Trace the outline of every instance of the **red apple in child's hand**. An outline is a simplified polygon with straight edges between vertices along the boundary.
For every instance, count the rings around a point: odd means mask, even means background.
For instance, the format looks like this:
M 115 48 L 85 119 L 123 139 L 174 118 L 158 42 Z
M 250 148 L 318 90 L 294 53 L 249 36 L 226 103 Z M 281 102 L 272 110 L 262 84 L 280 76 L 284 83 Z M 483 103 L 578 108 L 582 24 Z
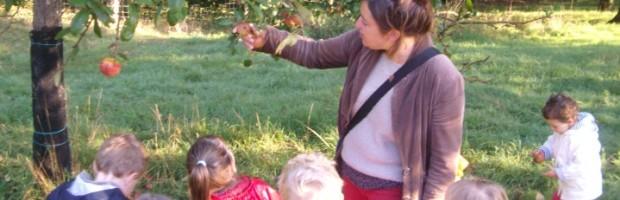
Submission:
M 104 57 L 100 62 L 99 67 L 100 71 L 104 76 L 109 77 L 113 77 L 119 74 L 121 70 L 121 65 L 115 58 L 109 57 Z
M 545 158 L 544 153 L 540 150 L 536 150 L 531 153 L 531 154 L 533 158 L 533 161 L 536 163 L 540 163 L 544 162 Z

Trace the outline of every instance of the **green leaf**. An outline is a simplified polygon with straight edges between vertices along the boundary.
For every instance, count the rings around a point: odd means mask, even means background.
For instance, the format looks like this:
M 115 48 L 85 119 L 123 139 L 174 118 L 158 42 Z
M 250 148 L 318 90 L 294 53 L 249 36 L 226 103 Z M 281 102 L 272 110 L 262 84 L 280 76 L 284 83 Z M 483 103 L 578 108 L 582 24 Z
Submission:
M 13 0 L 4 0 L 5 2 L 5 7 L 4 5 L 5 9 L 5 12 L 9 12 L 10 10 L 13 5 Z
M 241 9 L 237 9 L 234 11 L 235 21 L 240 22 L 238 21 L 243 21 L 244 19 L 244 15 L 242 10 Z
M 95 19 L 94 24 L 93 30 L 96 36 L 99 36 L 97 37 L 102 38 L 101 30 L 97 19 Z
M 309 20 L 313 19 L 312 18 L 312 12 L 308 9 L 305 7 L 300 3 L 296 1 L 293 2 L 297 11 L 301 17 L 304 22 L 305 23 L 311 22 Z
M 129 59 L 127 54 L 123 52 L 120 52 L 116 55 L 119 55 L 117 56 L 123 59 L 123 60 L 128 61 Z
M 167 15 L 167 20 L 170 25 L 173 26 L 184 19 L 187 14 L 187 9 L 185 6 L 185 1 L 183 0 L 168 0 L 168 5 L 169 9 Z
M 94 0 L 86 0 L 87 7 L 91 9 L 92 13 L 96 16 L 96 18 L 100 21 L 106 26 L 108 26 L 112 21 L 111 14 L 112 16 L 113 12 L 111 9 L 99 2 Z
M 74 17 L 72 20 L 71 25 L 71 33 L 74 35 L 76 35 L 80 33 L 85 26 L 90 16 L 90 14 L 87 8 L 83 9 L 81 9 Z
M 160 2 L 157 4 L 157 8 L 154 21 L 155 26 L 157 26 L 162 12 L 163 6 L 162 2 Z
M 433 8 L 437 8 L 442 6 L 442 4 L 440 0 L 433 0 L 431 1 Z
M 466 9 L 470 12 L 472 12 L 474 10 L 473 5 L 473 1 L 471 0 L 465 0 L 466 5 Z
M 174 10 L 181 10 L 184 6 L 185 3 L 184 0 L 168 0 L 168 5 L 169 9 Z
M 59 32 L 56 34 L 55 39 L 58 40 L 63 39 L 65 35 L 71 32 L 71 28 L 70 27 L 68 28 L 64 28 Z
M 135 4 L 131 4 L 128 8 L 128 16 L 127 21 L 132 21 L 132 23 L 136 23 L 139 21 L 140 9 L 140 5 L 133 3 Z
M 252 60 L 248 59 L 246 59 L 243 61 L 243 65 L 246 67 L 250 67 L 253 63 Z
M 73 60 L 78 53 L 79 51 L 79 46 L 74 46 L 76 47 L 73 47 L 69 54 L 68 58 L 66 59 L 70 60 Z
M 263 12 L 260 8 L 260 6 L 252 3 L 248 3 L 248 5 L 252 11 L 252 13 L 257 21 L 262 21 L 264 19 Z
M 138 4 L 131 4 L 128 8 L 128 15 L 124 25 L 121 32 L 121 40 L 126 41 L 128 41 L 132 39 L 134 35 L 139 19 L 139 10 L 140 8 Z
M 69 4 L 72 6 L 80 8 L 84 8 L 86 5 L 87 0 L 69 0 Z

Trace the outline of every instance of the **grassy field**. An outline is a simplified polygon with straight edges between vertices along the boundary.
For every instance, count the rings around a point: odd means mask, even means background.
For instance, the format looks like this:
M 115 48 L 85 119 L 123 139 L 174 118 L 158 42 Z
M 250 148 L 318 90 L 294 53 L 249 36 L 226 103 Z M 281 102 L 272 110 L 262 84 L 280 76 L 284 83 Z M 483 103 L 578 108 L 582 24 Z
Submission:
M 121 74 L 113 79 L 104 78 L 98 71 L 98 62 L 107 52 L 111 39 L 98 39 L 91 35 L 83 41 L 79 55 L 65 66 L 65 80 L 68 96 L 68 115 L 75 174 L 89 168 L 97 148 L 104 138 L 116 132 L 133 132 L 144 142 L 150 155 L 148 175 L 152 178 L 152 192 L 167 194 L 177 199 L 187 199 L 186 173 L 184 166 L 186 152 L 196 137 L 211 134 L 223 136 L 234 150 L 241 173 L 261 177 L 273 184 L 284 162 L 299 152 L 320 151 L 332 156 L 337 138 L 335 123 L 339 95 L 342 88 L 344 70 L 307 70 L 283 60 L 277 61 L 266 55 L 245 53 L 230 55 L 225 33 L 203 34 L 161 34 L 143 26 L 133 41 L 122 45 L 122 49 L 129 51 L 131 60 L 124 62 Z M 532 199 L 537 191 L 548 196 L 556 183 L 539 175 L 546 167 L 532 165 L 528 153 L 543 142 L 550 132 L 538 111 L 552 92 L 564 91 L 578 100 L 584 110 L 592 113 L 597 118 L 604 150 L 605 193 L 602 199 L 616 199 L 620 194 L 620 122 L 620 26 L 605 23 L 615 13 L 587 11 L 560 11 L 549 20 L 517 27 L 509 26 L 496 27 L 474 26 L 461 29 L 450 40 L 453 61 L 457 64 L 489 56 L 489 61 L 461 71 L 470 80 L 465 87 L 467 98 L 463 155 L 471 162 L 467 174 L 493 179 L 505 186 L 513 199 Z M 0 199 L 41 199 L 54 187 L 54 183 L 36 178 L 30 167 L 32 128 L 29 42 L 30 18 L 21 16 L 8 33 L 0 36 L 0 159 Z M 522 19 L 542 14 L 537 12 L 513 12 L 510 16 L 499 13 L 481 13 L 480 18 L 505 19 Z M 76 39 L 69 37 L 65 43 L 66 56 Z M 241 62 L 249 56 L 255 63 L 250 67 L 244 67 Z M 146 191 L 142 181 L 137 191 Z M 0 28 L 7 22 L 0 20 Z

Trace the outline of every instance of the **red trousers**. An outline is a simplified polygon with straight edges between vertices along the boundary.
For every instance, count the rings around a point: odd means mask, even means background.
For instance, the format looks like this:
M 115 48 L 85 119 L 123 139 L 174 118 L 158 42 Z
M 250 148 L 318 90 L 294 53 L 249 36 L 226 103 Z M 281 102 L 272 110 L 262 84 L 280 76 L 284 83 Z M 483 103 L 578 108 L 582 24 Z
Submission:
M 351 182 L 348 178 L 344 177 L 344 185 L 343 190 L 344 196 L 344 200 L 402 200 L 402 187 L 389 188 L 383 189 L 366 189 L 360 188 Z
M 561 198 L 560 194 L 557 190 L 553 192 L 553 195 L 552 200 L 561 200 Z

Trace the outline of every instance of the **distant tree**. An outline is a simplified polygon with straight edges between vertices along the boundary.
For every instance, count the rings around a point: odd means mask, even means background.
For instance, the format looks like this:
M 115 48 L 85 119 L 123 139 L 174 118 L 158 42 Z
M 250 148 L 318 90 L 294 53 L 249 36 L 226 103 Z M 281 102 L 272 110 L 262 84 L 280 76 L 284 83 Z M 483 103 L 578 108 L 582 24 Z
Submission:
M 600 11 L 605 11 L 610 9 L 613 4 L 613 0 L 599 0 L 598 7 Z

